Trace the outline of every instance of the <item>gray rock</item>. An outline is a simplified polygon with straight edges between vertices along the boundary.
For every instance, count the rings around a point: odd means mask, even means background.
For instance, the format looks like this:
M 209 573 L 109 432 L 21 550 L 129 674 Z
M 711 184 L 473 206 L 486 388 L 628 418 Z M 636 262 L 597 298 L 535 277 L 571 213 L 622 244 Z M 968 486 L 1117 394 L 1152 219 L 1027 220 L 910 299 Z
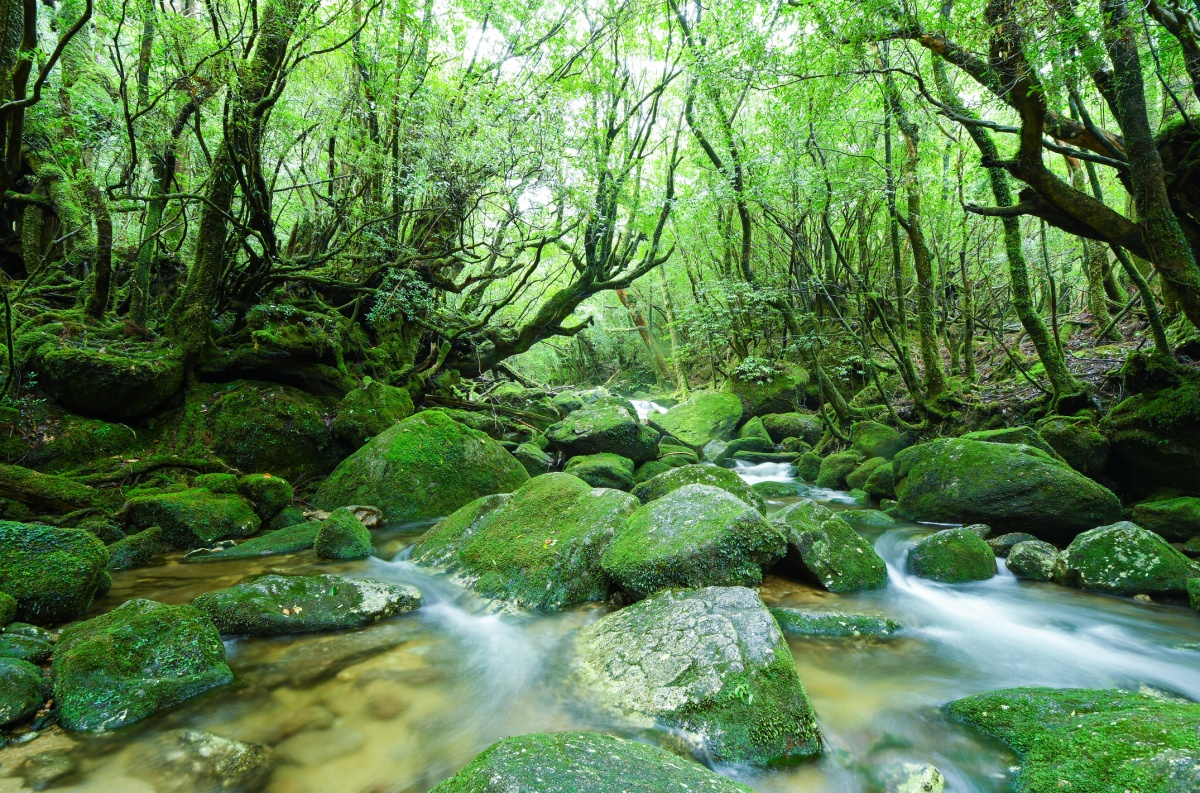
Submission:
M 40 670 L 27 661 L 10 658 L 0 658 L 0 681 L 4 681 L 0 688 L 0 728 L 22 720 L 34 714 L 46 700 L 45 688 Z
M 1127 521 L 1123 521 L 1084 532 L 1076 537 L 1062 554 L 1064 571 L 1061 577 L 1064 582 L 1084 589 L 1122 595 L 1145 594 L 1185 595 L 1187 581 L 1200 575 L 1200 565 L 1189 559 L 1159 536 Z
M 1061 560 L 1058 550 L 1051 544 L 1036 540 L 1031 540 L 1018 543 L 1010 550 L 1005 563 L 1008 569 L 1016 576 L 1040 581 L 1048 581 L 1062 574 L 1060 570 Z
M 989 538 L 986 541 L 997 557 L 1003 558 L 1007 556 L 1013 547 L 1019 543 L 1038 539 L 1031 534 L 1020 532 L 1013 532 Z

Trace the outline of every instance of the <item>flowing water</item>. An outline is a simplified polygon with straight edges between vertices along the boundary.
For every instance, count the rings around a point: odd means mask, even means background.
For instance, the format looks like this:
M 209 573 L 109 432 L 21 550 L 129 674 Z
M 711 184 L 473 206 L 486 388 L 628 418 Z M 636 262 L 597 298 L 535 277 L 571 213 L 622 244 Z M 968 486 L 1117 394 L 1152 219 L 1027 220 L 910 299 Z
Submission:
M 132 596 L 179 603 L 265 570 L 331 572 L 415 584 L 426 600 L 420 611 L 355 631 L 226 642 L 237 682 L 109 737 L 50 735 L 0 751 L 0 793 L 27 790 L 12 771 L 27 754 L 51 750 L 66 752 L 77 765 L 77 773 L 56 791 L 190 791 L 164 771 L 161 748 L 175 730 L 186 728 L 273 746 L 279 762 L 267 790 L 273 793 L 423 793 L 500 737 L 535 731 L 575 729 L 621 730 L 589 708 L 570 678 L 571 639 L 580 627 L 604 615 L 600 606 L 551 615 L 504 615 L 445 579 L 404 562 L 404 550 L 427 526 L 406 526 L 375 532 L 378 557 L 363 562 L 324 564 L 310 552 L 246 562 L 168 563 L 114 574 L 114 588 L 95 611 L 109 610 Z M 907 548 L 932 527 L 901 523 L 887 529 L 863 529 L 889 565 L 889 587 L 875 592 L 838 595 L 769 575 L 761 590 L 767 604 L 887 615 L 905 626 L 896 639 L 792 639 L 790 646 L 828 742 L 821 759 L 795 768 L 763 773 L 737 768 L 718 769 L 760 791 L 775 793 L 872 793 L 880 770 L 899 762 L 931 762 L 943 771 L 953 793 L 1004 791 L 1013 759 L 1003 748 L 974 736 L 942 715 L 940 704 L 974 692 L 1014 685 L 1153 687 L 1200 699 L 1200 647 L 1195 614 L 1183 606 L 1142 603 L 1016 580 L 1003 569 L 989 582 L 952 586 L 913 579 L 904 572 Z M 787 467 L 769 464 L 737 469 L 746 481 L 786 481 Z M 844 494 L 812 488 L 806 494 L 839 509 L 853 509 Z
M 631 402 L 641 421 L 646 422 L 652 414 L 667 413 L 667 408 L 651 401 L 633 399 Z

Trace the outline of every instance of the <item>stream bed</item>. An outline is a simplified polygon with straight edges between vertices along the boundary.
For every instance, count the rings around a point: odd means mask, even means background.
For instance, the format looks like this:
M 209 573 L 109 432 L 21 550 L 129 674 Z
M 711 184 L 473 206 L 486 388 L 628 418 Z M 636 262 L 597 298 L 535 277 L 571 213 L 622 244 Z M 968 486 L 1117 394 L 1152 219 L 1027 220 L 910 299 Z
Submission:
M 404 562 L 405 550 L 428 525 L 392 527 L 375 533 L 377 558 L 349 563 L 323 563 L 311 552 L 239 562 L 168 563 L 114 574 L 114 589 L 93 611 L 100 614 L 135 596 L 176 604 L 262 571 L 332 572 L 416 585 L 425 595 L 421 610 L 360 630 L 225 642 L 237 681 L 131 727 L 103 736 L 72 736 L 56 731 L 0 752 L 0 793 L 29 790 L 14 770 L 29 754 L 52 751 L 68 758 L 76 770 L 53 790 L 133 793 L 195 790 L 161 771 L 167 737 L 185 728 L 275 747 L 277 767 L 266 789 L 270 793 L 424 793 L 502 736 L 583 728 L 624 734 L 587 705 L 571 678 L 571 640 L 580 627 L 601 617 L 608 607 L 596 606 L 547 615 L 504 615 L 444 578 Z M 826 738 L 826 752 L 815 762 L 783 770 L 717 769 L 764 793 L 872 793 L 884 769 L 902 762 L 933 763 L 945 774 L 948 791 L 994 793 L 1006 790 L 1014 759 L 1007 750 L 953 723 L 939 709 L 943 703 L 978 691 L 1015 686 L 1156 688 L 1200 700 L 1200 624 L 1189 608 L 1088 594 L 1057 585 L 1017 581 L 999 561 L 999 574 L 988 582 L 949 586 L 913 578 L 904 572 L 907 548 L 933 527 L 901 523 L 885 528 L 861 528 L 889 565 L 889 587 L 880 591 L 839 595 L 770 575 L 760 590 L 766 604 L 881 615 L 898 621 L 904 629 L 888 639 L 790 639 L 790 647 Z M 746 481 L 789 481 L 787 466 L 768 464 L 738 469 Z M 856 509 L 845 493 L 812 488 L 806 495 L 835 509 Z

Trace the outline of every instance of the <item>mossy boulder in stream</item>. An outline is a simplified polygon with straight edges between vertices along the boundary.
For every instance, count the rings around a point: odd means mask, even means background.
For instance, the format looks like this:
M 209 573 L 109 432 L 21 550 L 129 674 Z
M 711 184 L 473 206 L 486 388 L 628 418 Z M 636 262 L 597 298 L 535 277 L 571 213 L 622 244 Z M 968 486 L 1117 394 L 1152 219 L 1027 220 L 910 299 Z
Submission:
M 1194 537 L 1200 537 L 1200 497 L 1179 497 L 1143 502 L 1134 506 L 1133 521 L 1138 525 L 1161 536 L 1169 541 L 1185 543 Z
M 293 487 L 285 479 L 267 473 L 262 474 L 248 474 L 237 480 L 236 489 L 243 496 L 250 501 L 255 511 L 263 522 L 269 522 L 285 507 L 291 505 L 294 497 Z
M 94 597 L 106 589 L 109 582 L 106 570 L 109 556 L 104 544 L 87 531 L 0 521 L 0 590 L 16 600 L 16 620 L 41 625 L 49 625 L 76 618 L 88 610 Z
M 1112 522 L 1120 516 L 1120 502 L 1109 490 L 1039 450 L 1025 445 L 994 443 L 957 438 L 935 440 L 902 450 L 892 462 L 899 513 L 919 521 L 951 523 L 986 523 L 998 531 L 1026 531 L 1046 540 L 1069 539 L 1082 531 Z
M 47 698 L 47 686 L 40 670 L 29 662 L 13 658 L 0 658 L 0 709 L 0 727 L 5 727 L 30 717 L 39 710 Z
M 226 589 L 201 595 L 192 601 L 192 605 L 207 614 L 222 635 L 266 636 L 342 629 L 366 626 L 398 614 L 415 610 L 421 604 L 421 593 L 412 586 L 349 578 L 333 575 L 293 576 L 267 575 Z
M 322 523 L 314 539 L 314 548 L 319 558 L 336 560 L 361 559 L 370 556 L 372 548 L 371 534 L 350 508 L 340 507 L 332 511 Z
M 780 531 L 765 520 L 759 511 L 724 489 L 700 484 L 686 485 L 642 506 L 630 516 L 602 556 L 601 564 L 605 572 L 626 591 L 642 597 L 668 587 L 694 587 L 714 585 L 756 585 L 762 581 L 762 571 L 784 555 L 786 543 Z
M 936 532 L 919 540 L 909 552 L 908 565 L 913 574 L 921 578 L 947 583 L 960 583 L 990 579 L 996 575 L 996 557 L 991 548 L 979 534 L 966 528 L 957 528 Z
M 893 466 L 890 462 L 878 466 L 872 469 L 862 488 L 868 495 L 875 499 L 895 499 L 895 491 Z
M 542 449 L 529 441 L 518 445 L 512 454 L 522 465 L 531 477 L 549 472 L 554 465 L 554 459 Z
M 413 548 L 411 559 L 419 565 L 442 567 L 482 595 L 536 610 L 552 611 L 587 602 L 607 599 L 611 582 L 600 564 L 601 556 L 637 506 L 637 499 L 620 491 L 592 487 L 579 478 L 565 473 L 552 473 L 533 478 L 513 493 L 483 497 L 460 509 L 425 533 Z
M 431 793 L 647 793 L 751 793 L 751 789 L 660 748 L 599 733 L 564 732 L 549 734 L 531 734 L 507 738 L 489 747 L 453 777 L 436 786 Z
M 790 412 L 769 414 L 762 416 L 762 423 L 770 438 L 776 444 L 782 443 L 789 438 L 798 438 L 811 445 L 817 444 L 824 433 L 825 426 L 821 416 L 813 413 Z
M 804 400 L 804 390 L 809 380 L 808 372 L 803 368 L 789 362 L 779 362 L 756 366 L 747 366 L 750 358 L 736 368 L 724 386 L 724 391 L 736 395 L 743 404 L 743 416 L 756 416 L 792 410 Z
M 783 633 L 789 636 L 822 637 L 888 637 L 897 632 L 901 626 L 891 619 L 866 615 L 831 612 L 820 612 L 789 608 L 771 608 L 771 612 Z
M 862 461 L 862 457 L 857 451 L 850 450 L 829 455 L 822 460 L 815 482 L 819 488 L 843 489 L 847 487 L 846 477 L 859 466 Z
M 141 529 L 156 525 L 162 529 L 164 540 L 174 546 L 186 549 L 210 546 L 219 539 L 247 537 L 257 532 L 261 521 L 248 500 L 239 495 L 212 492 L 203 488 L 191 488 L 184 491 L 136 496 L 127 501 L 120 513 L 128 525 Z
M 742 418 L 742 403 L 734 394 L 712 391 L 696 391 L 683 402 L 669 409 L 667 413 L 650 416 L 651 425 L 696 451 L 701 451 L 711 440 L 727 440 Z
M 636 463 L 656 459 L 658 455 L 658 433 L 640 421 L 636 412 L 626 399 L 602 398 L 568 414 L 563 420 L 550 426 L 545 433 L 551 446 L 569 457 L 607 452 L 628 458 Z
M 309 521 L 285 527 L 256 537 L 234 546 L 213 551 L 196 551 L 186 557 L 184 561 L 193 562 L 220 560 L 247 559 L 265 556 L 296 553 L 313 548 L 317 535 L 323 524 L 317 521 Z
M 773 617 L 753 591 L 740 587 L 710 587 L 692 590 L 669 590 L 610 614 L 581 632 L 577 640 L 579 677 L 602 706 L 638 727 L 670 729 L 672 739 L 714 764 L 783 765 L 819 754 L 822 738 L 789 649 Z
M 851 426 L 851 448 L 866 458 L 881 457 L 889 461 L 901 450 L 913 444 L 911 438 L 892 427 L 875 421 L 858 421 Z
M 1021 761 L 1013 789 L 1025 793 L 1049 793 L 1066 790 L 1089 793 L 1194 793 L 1200 788 L 1200 704 L 1119 690 L 1019 688 L 985 692 L 949 703 L 946 707 L 953 717 L 1008 745 Z
M 1179 386 L 1135 395 L 1119 403 L 1101 422 L 1101 431 L 1108 437 L 1110 444 L 1109 474 L 1135 497 L 1149 496 L 1160 490 L 1173 490 L 1182 495 L 1200 495 L 1200 378 L 1192 378 Z
M 1159 536 L 1126 520 L 1085 532 L 1077 536 L 1062 554 L 1064 570 L 1061 577 L 1065 583 L 1089 590 L 1121 595 L 1147 594 L 1184 595 L 1188 579 L 1200 576 L 1200 565 L 1189 559 Z
M 886 564 L 870 544 L 855 531 L 843 518 L 821 505 L 809 500 L 801 500 L 783 509 L 772 520 L 784 534 L 789 544 L 788 566 L 798 567 L 831 592 L 843 592 L 881 588 L 887 584 Z
M 104 615 L 69 626 L 61 634 L 52 660 L 61 725 L 71 730 L 99 732 L 133 723 L 203 692 L 233 681 L 219 633 L 205 614 L 192 606 L 173 606 L 137 598 Z
M 366 379 L 363 385 L 349 391 L 338 406 L 332 425 L 333 433 L 351 448 L 356 449 L 397 422 L 410 417 L 415 411 L 411 396 L 407 390 Z
M 628 458 L 613 453 L 597 453 L 597 454 L 577 456 L 570 459 L 564 468 L 564 472 L 580 478 L 593 487 L 614 489 L 628 491 L 634 487 L 634 462 Z
M 890 467 L 890 462 L 882 457 L 872 457 L 862 462 L 847 475 L 845 481 L 848 488 L 854 490 L 865 490 L 865 486 L 875 471 L 881 467 Z
M 1005 562 L 1007 569 L 1017 577 L 1040 581 L 1049 581 L 1061 574 L 1061 556 L 1057 548 L 1047 542 L 1036 540 L 1030 540 L 1016 543 L 1008 553 Z
M 164 547 L 163 534 L 162 529 L 156 525 L 118 541 L 108 546 L 109 560 L 107 570 L 124 570 L 144 566 Z
M 707 465 L 685 465 L 660 474 L 636 486 L 632 492 L 643 504 L 656 500 L 686 485 L 699 484 L 720 488 L 729 492 L 761 512 L 765 510 L 765 501 L 742 478 L 732 471 Z
M 514 491 L 530 478 L 525 468 L 499 444 L 483 433 L 460 424 L 441 411 L 426 411 L 398 423 L 374 438 L 340 464 L 318 489 L 312 500 L 315 506 L 326 510 L 353 504 L 369 504 L 380 508 L 386 520 L 402 522 L 418 521 L 446 515 L 484 495 Z

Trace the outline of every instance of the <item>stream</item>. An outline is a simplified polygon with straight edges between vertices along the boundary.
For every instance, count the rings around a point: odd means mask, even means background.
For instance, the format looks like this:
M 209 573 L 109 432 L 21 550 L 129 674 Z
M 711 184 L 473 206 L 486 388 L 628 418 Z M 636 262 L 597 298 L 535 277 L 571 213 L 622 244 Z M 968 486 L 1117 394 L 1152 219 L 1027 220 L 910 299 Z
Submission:
M 375 531 L 378 558 L 348 563 L 323 563 L 310 551 L 248 562 L 168 563 L 114 574 L 114 589 L 94 610 L 104 612 L 135 596 L 179 604 L 262 571 L 330 572 L 415 584 L 426 598 L 421 610 L 361 630 L 226 642 L 237 682 L 112 735 L 95 737 L 52 734 L 0 753 L 0 793 L 28 790 L 10 772 L 24 754 L 62 747 L 76 761 L 79 772 L 57 791 L 176 791 L 161 780 L 160 748 L 173 730 L 196 729 L 275 747 L 278 764 L 267 790 L 271 793 L 422 793 L 452 774 L 499 737 L 530 732 L 581 729 L 622 732 L 588 707 L 570 680 L 571 638 L 581 627 L 605 614 L 604 605 L 547 615 L 506 616 L 447 580 L 404 561 L 405 550 L 429 524 Z M 900 762 L 933 763 L 946 775 L 948 792 L 998 793 L 1005 790 L 1013 758 L 1006 750 L 959 727 L 941 713 L 940 704 L 974 692 L 1016 685 L 1153 687 L 1200 700 L 1200 648 L 1195 614 L 1183 607 L 1088 594 L 1056 585 L 1018 581 L 999 563 L 1000 575 L 984 583 L 949 586 L 912 578 L 904 571 L 907 548 L 933 527 L 899 523 L 889 528 L 861 528 L 889 565 L 889 587 L 880 591 L 839 595 L 769 575 L 760 590 L 766 604 L 887 615 L 904 627 L 891 639 L 792 639 L 789 644 L 828 743 L 819 761 L 769 773 L 737 768 L 717 769 L 764 793 L 872 793 L 881 769 Z M 747 482 L 789 481 L 787 465 L 767 464 L 737 469 Z M 857 508 L 845 493 L 812 488 L 807 495 L 837 510 Z

